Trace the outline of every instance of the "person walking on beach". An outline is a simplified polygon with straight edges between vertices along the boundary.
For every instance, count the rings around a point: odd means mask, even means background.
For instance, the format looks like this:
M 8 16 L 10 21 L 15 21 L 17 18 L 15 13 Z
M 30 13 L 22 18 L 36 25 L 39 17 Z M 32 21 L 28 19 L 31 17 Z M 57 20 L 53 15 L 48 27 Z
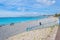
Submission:
M 39 24 L 41 25 L 41 21 Z

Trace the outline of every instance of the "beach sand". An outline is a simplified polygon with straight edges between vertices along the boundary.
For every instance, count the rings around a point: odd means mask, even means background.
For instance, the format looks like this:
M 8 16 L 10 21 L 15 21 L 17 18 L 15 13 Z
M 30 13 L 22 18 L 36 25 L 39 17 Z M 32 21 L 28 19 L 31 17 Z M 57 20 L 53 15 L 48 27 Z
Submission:
M 40 32 L 40 30 L 42 31 L 40 33 L 44 31 L 42 30 L 45 30 L 46 26 L 47 27 L 49 27 L 53 25 L 58 24 L 58 18 L 53 17 L 50 17 L 46 18 L 38 20 L 31 21 L 19 23 L 14 23 L 14 25 L 8 25 L 1 27 L 0 28 L 0 40 L 5 40 L 10 38 L 11 36 L 13 39 L 13 36 L 20 34 L 24 32 L 25 32 L 29 33 L 26 31 L 26 28 L 30 27 L 28 28 L 33 27 L 37 26 L 35 27 L 39 26 L 39 27 L 35 29 L 37 30 L 38 28 Z M 39 28 L 40 26 L 39 23 L 40 21 L 41 23 L 46 25 L 42 26 L 41 27 L 45 29 L 41 29 Z M 50 30 L 50 28 L 47 28 L 46 30 Z M 50 22 L 53 22 L 51 25 Z M 34 32 L 33 34 L 35 35 Z M 47 22 L 47 26 L 46 24 Z M 35 30 L 34 28 L 33 30 Z M 33 32 L 32 30 L 31 32 Z M 55 21 L 56 21 L 56 22 L 55 23 Z M 37 33 L 38 33 L 38 32 L 37 31 Z M 49 33 L 48 32 L 48 34 L 49 34 Z
M 52 29 L 52 27 L 40 29 L 35 30 L 27 32 L 22 33 L 11 37 L 6 40 L 55 40 L 55 37 L 57 32 L 58 26 L 56 26 L 54 27 Z

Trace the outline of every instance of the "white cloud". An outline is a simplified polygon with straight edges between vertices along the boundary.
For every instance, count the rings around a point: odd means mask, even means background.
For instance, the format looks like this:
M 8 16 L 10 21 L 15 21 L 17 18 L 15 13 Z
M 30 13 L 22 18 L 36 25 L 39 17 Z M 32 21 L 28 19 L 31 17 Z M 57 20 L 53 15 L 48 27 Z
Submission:
M 36 12 L 17 12 L 5 11 L 1 10 L 3 11 L 0 11 L 0 17 L 16 17 L 27 16 L 37 16 L 42 15 L 40 13 Z
M 32 9 L 34 9 L 35 10 L 39 8 L 43 8 L 47 6 L 53 5 L 56 1 L 54 0 L 36 0 L 30 1 L 32 0 L 28 1 L 30 0 L 0 0 L 0 3 L 6 5 L 4 6 L 5 10 L 9 9 L 8 10 L 15 8 L 15 10 L 20 10 L 20 12 L 15 11 L 17 12 L 5 11 L 1 11 L 0 9 L 0 17 L 9 17 L 22 16 L 37 16 L 43 14 L 41 13 L 42 14 L 35 12 L 25 12 L 25 9 L 29 9 L 27 10 Z M 31 5 L 31 8 L 27 8 L 26 6 L 30 7 Z M 21 11 L 22 9 L 22 13 Z M 35 1 L 36 1 L 36 2 L 35 3 Z M 31 11 L 32 10 L 30 10 L 30 11 Z
M 36 8 L 40 8 L 46 5 L 47 6 L 48 4 L 48 6 L 52 5 L 57 1 L 53 0 L 36 0 L 36 3 L 35 0 L 31 1 L 33 0 L 30 1 L 26 0 L 0 0 L 0 3 L 2 3 L 7 7 L 5 8 L 11 7 L 15 7 L 13 6 L 17 7 L 17 8 L 19 11 L 18 7 L 23 6 L 30 6 L 34 8 L 35 7 Z M 34 4 L 31 4 L 32 3 Z
M 53 0 L 35 0 L 38 2 L 44 5 L 52 5 L 57 1 Z

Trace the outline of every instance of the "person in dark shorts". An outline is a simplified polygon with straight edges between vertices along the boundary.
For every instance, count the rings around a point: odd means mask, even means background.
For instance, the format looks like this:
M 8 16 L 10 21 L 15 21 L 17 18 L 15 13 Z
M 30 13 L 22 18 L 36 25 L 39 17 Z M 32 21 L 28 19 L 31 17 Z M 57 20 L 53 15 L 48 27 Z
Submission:
M 41 21 L 39 24 L 41 25 Z

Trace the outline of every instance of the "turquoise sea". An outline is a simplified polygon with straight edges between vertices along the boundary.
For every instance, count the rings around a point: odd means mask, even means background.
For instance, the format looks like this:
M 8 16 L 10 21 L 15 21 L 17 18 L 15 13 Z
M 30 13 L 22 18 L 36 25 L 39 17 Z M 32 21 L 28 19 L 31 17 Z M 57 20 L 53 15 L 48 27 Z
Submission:
M 24 22 L 28 21 L 37 20 L 49 17 L 47 16 L 41 16 L 37 17 L 0 17 L 0 25 L 3 24 L 15 23 L 20 22 Z

